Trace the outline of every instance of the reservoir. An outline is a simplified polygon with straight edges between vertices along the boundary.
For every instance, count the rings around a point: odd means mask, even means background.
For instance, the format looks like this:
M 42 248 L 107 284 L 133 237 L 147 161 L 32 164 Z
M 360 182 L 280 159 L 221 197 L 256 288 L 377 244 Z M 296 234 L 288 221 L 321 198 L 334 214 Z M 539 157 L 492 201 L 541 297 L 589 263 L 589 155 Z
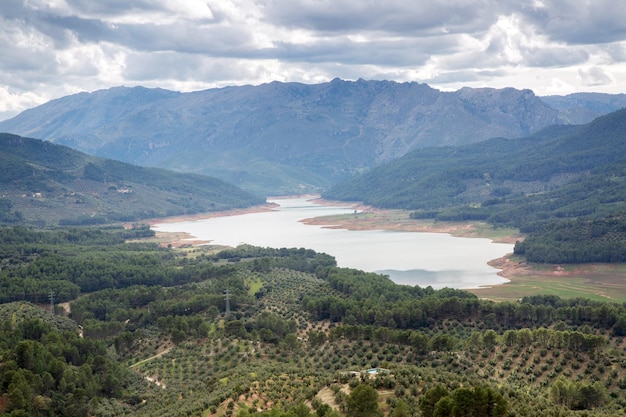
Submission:
M 261 247 L 286 248 L 301 247 L 329 254 L 336 258 L 338 266 L 379 273 L 389 276 L 396 283 L 424 287 L 431 286 L 436 289 L 447 287 L 465 289 L 504 283 L 508 280 L 496 274 L 500 271 L 489 266 L 488 262 L 513 251 L 513 244 L 494 243 L 487 239 L 454 237 L 448 234 L 375 230 L 363 230 L 355 231 L 303 224 L 300 220 L 322 216 L 353 213 L 355 209 L 348 207 L 319 205 L 305 198 L 267 199 L 279 205 L 275 210 L 253 213 L 154 225 L 155 230 L 166 232 L 187 232 L 196 238 L 218 245 L 236 246 L 244 243 Z

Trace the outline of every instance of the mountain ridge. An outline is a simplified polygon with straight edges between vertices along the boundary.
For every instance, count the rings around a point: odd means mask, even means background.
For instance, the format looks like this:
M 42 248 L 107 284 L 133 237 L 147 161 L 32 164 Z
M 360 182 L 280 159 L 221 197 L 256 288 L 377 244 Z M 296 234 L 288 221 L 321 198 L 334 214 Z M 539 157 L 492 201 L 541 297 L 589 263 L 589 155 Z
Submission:
M 64 97 L 26 111 L 11 119 L 0 123 L 0 130 L 53 141 L 94 155 L 146 166 L 156 166 L 183 172 L 201 173 L 217 177 L 259 194 L 284 194 L 319 191 L 354 174 L 403 155 L 416 148 L 474 143 L 493 137 L 521 137 L 562 121 L 575 122 L 573 112 L 566 118 L 530 90 L 480 88 L 466 88 L 453 92 L 442 92 L 424 84 L 387 81 L 347 81 L 336 79 L 328 83 L 308 84 L 274 82 L 257 86 L 235 86 L 185 93 L 139 87 L 120 87 Z M 581 98 L 562 98 L 560 106 L 564 107 L 580 105 Z M 614 97 L 614 106 L 626 101 L 625 97 Z
M 443 208 L 460 204 L 479 204 L 490 198 L 498 197 L 498 187 L 516 182 L 535 187 L 530 193 L 545 192 L 550 183 L 558 176 L 567 175 L 577 176 L 604 169 L 623 160 L 626 153 L 624 134 L 626 123 L 626 108 L 601 117 L 585 125 L 568 125 L 552 126 L 527 137 L 514 139 L 498 138 L 459 147 L 432 148 L 415 150 L 404 156 L 337 185 L 322 195 L 326 198 L 340 200 L 357 200 L 379 207 L 425 210 Z M 458 187 L 457 193 L 447 195 L 447 200 L 429 199 L 428 190 L 446 189 L 444 183 L 455 183 Z M 411 203 L 386 201 L 391 195 L 409 196 L 417 194 L 422 197 L 412 199 Z M 481 192 L 474 192 L 473 188 L 480 188 Z

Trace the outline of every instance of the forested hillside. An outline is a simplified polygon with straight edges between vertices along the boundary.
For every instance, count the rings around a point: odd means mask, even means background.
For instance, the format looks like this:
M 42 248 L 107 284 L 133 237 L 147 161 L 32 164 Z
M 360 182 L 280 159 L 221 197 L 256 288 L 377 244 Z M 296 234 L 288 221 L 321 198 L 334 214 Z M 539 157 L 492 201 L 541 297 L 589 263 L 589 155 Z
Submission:
M 612 416 L 624 413 L 626 310 L 623 304 L 544 296 L 528 297 L 516 302 L 490 302 L 458 290 L 400 286 L 379 275 L 336 267 L 334 258 L 305 249 L 274 249 L 245 246 L 217 252 L 214 248 L 168 249 L 145 243 L 123 243 L 124 236 L 150 234 L 141 228 L 135 231 L 71 229 L 37 232 L 22 228 L 6 228 L 2 230 L 1 293 L 7 304 L 0 306 L 0 413 L 13 416 L 258 416 L 467 416 L 579 416 L 582 410 L 593 416 Z M 70 304 L 56 305 L 52 316 L 47 298 L 50 293 Z
M 415 210 L 413 218 L 433 218 L 444 221 L 485 220 L 497 226 L 514 226 L 533 236 L 525 245 L 518 248 L 518 253 L 530 256 L 529 260 L 544 262 L 622 262 L 626 254 L 626 249 L 621 220 L 626 211 L 626 110 L 621 110 L 581 126 L 555 126 L 523 139 L 494 139 L 478 144 L 452 148 L 420 150 L 334 187 L 323 195 L 328 199 L 361 201 L 374 206 Z M 568 245 L 577 247 L 559 249 L 560 244 L 546 234 L 555 229 L 569 229 Z M 596 223 L 594 235 L 587 234 L 572 221 L 553 225 L 556 221 L 578 219 Z M 544 246 L 554 246 L 551 256 L 543 257 L 533 256 L 541 251 L 524 249 L 539 242 Z M 584 249 L 579 245 L 594 245 Z
M 263 198 L 254 196 L 218 179 L 192 174 L 182 174 L 155 168 L 143 168 L 116 161 L 89 156 L 66 147 L 39 140 L 0 133 L 0 162 L 2 169 L 0 176 L 0 223 L 26 223 L 42 225 L 79 225 L 138 220 L 148 218 L 231 209 L 265 203 Z

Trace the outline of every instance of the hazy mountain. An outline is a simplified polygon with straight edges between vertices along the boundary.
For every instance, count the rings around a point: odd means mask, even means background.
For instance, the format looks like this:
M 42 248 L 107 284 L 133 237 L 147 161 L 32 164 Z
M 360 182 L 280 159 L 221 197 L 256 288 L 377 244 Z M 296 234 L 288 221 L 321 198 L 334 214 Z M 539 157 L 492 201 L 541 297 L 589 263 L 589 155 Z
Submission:
M 21 137 L 9 134 L 0 134 L 0 162 L 2 169 L 0 176 L 0 223 L 73 224 L 95 224 L 116 221 L 135 221 L 140 219 L 239 208 L 263 203 L 264 199 L 257 197 L 221 180 L 196 174 L 185 174 L 154 168 L 144 168 L 117 161 L 90 156 L 64 146 L 40 140 Z
M 153 166 L 185 172 L 203 173 L 223 179 L 259 194 L 273 194 L 316 191 L 363 170 L 398 157 L 418 148 L 476 143 L 492 137 L 523 137 L 555 123 L 582 123 L 625 106 L 626 95 L 580 94 L 539 98 L 531 90 L 466 88 L 453 92 L 441 92 L 425 84 L 362 80 L 351 82 L 336 79 L 331 82 L 313 85 L 275 82 L 257 86 L 230 87 L 187 93 L 155 89 L 121 87 L 64 97 L 26 111 L 11 119 L 0 123 L 0 130 L 66 145 L 87 153 L 145 166 Z
M 442 92 L 424 84 L 383 81 L 366 81 L 348 82 L 337 79 L 327 83 L 312 85 L 275 82 L 258 86 L 231 87 L 188 93 L 179 93 L 157 89 L 122 87 L 65 97 L 26 111 L 12 119 L 0 123 L 0 130 L 53 141 L 98 156 L 122 160 L 130 163 L 212 175 L 257 192 L 270 193 L 289 193 L 316 190 L 362 170 L 403 155 L 416 148 L 473 143 L 497 136 L 512 137 L 524 136 L 559 121 L 559 112 L 546 104 L 529 90 L 464 88 L 455 92 Z
M 626 107 L 626 94 L 579 93 L 562 96 L 550 96 L 540 97 L 543 101 L 553 108 L 559 110 L 560 114 L 560 120 L 565 123 L 578 124 L 582 124 L 587 123 L 598 117 L 618 110 Z

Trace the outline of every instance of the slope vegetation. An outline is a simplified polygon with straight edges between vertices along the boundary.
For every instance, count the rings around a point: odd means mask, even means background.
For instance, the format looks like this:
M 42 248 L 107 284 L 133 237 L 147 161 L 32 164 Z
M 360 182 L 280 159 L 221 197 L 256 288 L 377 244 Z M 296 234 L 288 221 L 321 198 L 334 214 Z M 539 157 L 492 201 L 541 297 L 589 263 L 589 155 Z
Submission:
M 362 415 L 381 416 L 418 415 L 423 416 L 456 415 L 499 416 L 611 416 L 623 414 L 626 402 L 621 394 L 626 384 L 625 344 L 626 310 L 623 304 L 544 296 L 526 297 L 518 301 L 495 303 L 458 290 L 398 286 L 384 276 L 336 267 L 334 258 L 305 249 L 240 247 L 215 253 L 208 248 L 185 250 L 161 248 L 155 245 L 123 242 L 121 230 L 71 229 L 37 232 L 22 228 L 1 228 L 3 261 L 0 271 L 0 293 L 5 304 L 0 307 L 0 412 L 10 415 L 147 416 L 333 417 Z M 20 298 L 50 306 L 46 300 L 50 290 L 71 306 L 69 320 L 57 317 Z M 226 316 L 223 293 L 228 290 L 231 311 Z
M 41 224 L 95 224 L 116 221 L 134 221 L 145 218 L 221 210 L 264 203 L 263 199 L 256 197 L 220 180 L 199 175 L 175 173 L 161 169 L 139 167 L 117 161 L 92 157 L 66 147 L 48 142 L 6 134 L 0 134 L 0 160 L 2 167 L 0 178 L 0 221 L 7 223 L 24 222 Z
M 620 110 L 581 126 L 555 126 L 523 139 L 493 139 L 478 144 L 452 148 L 419 150 L 332 188 L 323 196 L 328 199 L 362 201 L 373 206 L 414 210 L 414 218 L 435 218 L 441 220 L 486 220 L 494 224 L 518 227 L 524 232 L 543 233 L 553 229 L 546 224 L 564 220 L 586 219 L 605 223 L 593 229 L 606 231 L 595 236 L 600 239 L 609 238 L 603 246 L 608 246 L 617 239 L 619 256 L 609 255 L 602 248 L 603 256 L 578 256 L 566 255 L 549 258 L 554 262 L 568 262 L 602 260 L 623 261 L 624 243 L 620 219 L 626 211 L 626 173 L 623 168 L 626 164 L 626 110 Z M 589 235 L 579 234 L 577 238 L 570 234 L 568 241 L 589 242 Z M 566 228 L 584 230 L 569 222 Z M 520 254 L 526 251 L 520 246 Z M 615 225 L 607 229 L 606 224 Z

